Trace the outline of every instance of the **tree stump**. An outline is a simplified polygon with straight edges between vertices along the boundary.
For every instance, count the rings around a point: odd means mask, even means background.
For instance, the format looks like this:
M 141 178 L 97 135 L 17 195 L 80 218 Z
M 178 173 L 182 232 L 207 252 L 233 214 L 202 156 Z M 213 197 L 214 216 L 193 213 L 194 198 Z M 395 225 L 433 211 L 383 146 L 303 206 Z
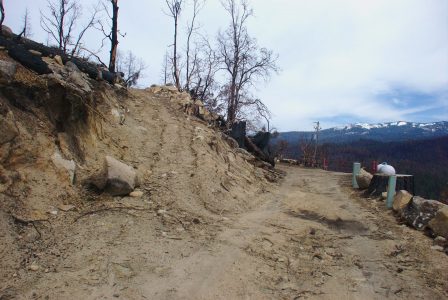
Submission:
M 372 179 L 368 189 L 367 189 L 364 196 L 371 197 L 376 197 L 381 196 L 382 193 L 387 191 L 389 179 L 389 175 L 379 174 L 375 174 Z M 413 175 L 396 174 L 397 179 L 396 184 L 396 191 L 401 190 L 405 190 L 415 196 L 414 177 Z

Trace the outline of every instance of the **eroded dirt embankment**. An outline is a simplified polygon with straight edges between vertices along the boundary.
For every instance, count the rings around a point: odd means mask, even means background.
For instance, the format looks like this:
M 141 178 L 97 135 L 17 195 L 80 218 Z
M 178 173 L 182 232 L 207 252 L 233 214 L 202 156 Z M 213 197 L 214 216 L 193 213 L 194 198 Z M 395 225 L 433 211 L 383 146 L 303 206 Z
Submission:
M 130 91 L 92 80 L 78 71 L 49 62 L 54 74 L 38 76 L 22 67 L 0 50 L 0 59 L 14 66 L 14 71 L 7 77 L 0 71 L 0 110 L 3 133 L 1 137 L 0 160 L 0 241 L 1 245 L 0 296 L 5 299 L 13 297 L 48 296 L 52 299 L 71 298 L 95 298 L 106 290 L 110 297 L 112 291 L 121 290 L 120 280 L 128 281 L 142 271 L 150 273 L 161 272 L 173 243 L 182 244 L 183 255 L 188 255 L 215 238 L 223 222 L 228 222 L 228 217 L 258 207 L 276 174 L 253 166 L 249 161 L 254 157 L 231 147 L 221 133 L 199 119 L 185 114 L 182 103 L 187 95 L 178 93 L 169 88 Z M 139 197 L 114 197 L 99 193 L 88 184 L 90 177 L 101 170 L 106 155 L 112 156 L 134 168 L 140 177 Z

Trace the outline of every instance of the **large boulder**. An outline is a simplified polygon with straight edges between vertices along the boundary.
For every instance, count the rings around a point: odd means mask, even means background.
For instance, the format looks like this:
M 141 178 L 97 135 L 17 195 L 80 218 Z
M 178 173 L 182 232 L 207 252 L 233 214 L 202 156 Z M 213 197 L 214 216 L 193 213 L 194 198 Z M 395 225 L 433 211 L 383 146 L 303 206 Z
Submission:
M 405 220 L 407 224 L 419 230 L 424 230 L 427 226 L 430 221 L 434 218 L 436 214 L 445 204 L 435 200 L 429 200 L 416 196 L 415 195 L 409 203 L 401 212 L 401 217 Z
M 110 156 L 106 156 L 104 162 L 102 173 L 92 182 L 98 189 L 110 194 L 114 196 L 124 196 L 130 194 L 135 188 L 137 184 L 137 174 L 133 167 L 127 165 L 121 162 Z
M 412 200 L 413 196 L 412 194 L 405 190 L 399 190 L 394 197 L 393 204 L 393 210 L 397 212 L 399 212 L 405 208 L 406 208 L 410 201 Z
M 445 237 L 443 238 L 448 239 L 448 205 L 444 205 L 440 210 L 439 209 L 433 219 L 429 221 L 428 227 L 432 230 L 435 235 Z
M 359 188 L 359 189 L 363 190 L 368 188 L 373 177 L 373 175 L 363 169 L 362 168 L 357 176 L 356 174 L 356 180 L 358 184 Z

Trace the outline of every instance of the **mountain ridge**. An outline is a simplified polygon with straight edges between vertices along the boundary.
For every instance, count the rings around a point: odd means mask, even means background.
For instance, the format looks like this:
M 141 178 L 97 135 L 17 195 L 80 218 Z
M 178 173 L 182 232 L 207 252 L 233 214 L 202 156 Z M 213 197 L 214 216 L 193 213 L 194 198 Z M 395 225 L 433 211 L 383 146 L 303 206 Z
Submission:
M 418 140 L 444 136 L 448 134 L 448 121 L 431 122 L 425 123 L 401 121 L 394 122 L 374 123 L 355 123 L 321 130 L 319 134 L 319 143 L 325 143 L 329 142 L 334 143 L 339 143 L 355 141 L 363 139 L 369 139 L 377 141 L 389 142 L 394 141 Z M 290 143 L 297 143 L 301 140 L 308 139 L 314 139 L 315 133 L 308 131 L 290 131 L 288 132 L 281 132 L 273 141 L 284 140 Z

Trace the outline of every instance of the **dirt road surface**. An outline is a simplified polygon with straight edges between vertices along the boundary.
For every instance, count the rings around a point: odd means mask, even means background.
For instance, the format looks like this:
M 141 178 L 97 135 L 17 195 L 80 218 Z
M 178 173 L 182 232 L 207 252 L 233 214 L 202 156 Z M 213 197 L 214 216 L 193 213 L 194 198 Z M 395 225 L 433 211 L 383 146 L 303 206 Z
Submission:
M 114 214 L 93 215 L 87 221 L 95 228 L 88 240 L 80 240 L 75 233 L 65 241 L 66 245 L 75 244 L 77 251 L 64 254 L 64 261 L 54 270 L 43 274 L 21 295 L 25 298 L 61 299 L 302 299 L 446 299 L 448 294 L 447 265 L 448 260 L 445 254 L 430 249 L 431 240 L 420 233 L 397 223 L 392 214 L 383 208 L 384 204 L 361 199 L 349 188 L 350 180 L 349 175 L 294 167 L 280 166 L 288 174 L 280 185 L 261 195 L 257 206 L 242 214 L 230 214 L 215 224 L 202 225 L 194 234 L 180 230 L 175 233 L 167 233 L 159 228 L 151 228 L 143 216 L 135 221 L 132 217 L 118 225 Z
M 170 267 L 172 271 L 164 276 L 144 275 L 141 292 L 149 298 L 178 299 L 295 299 L 299 298 L 320 299 L 444 299 L 447 294 L 446 255 L 430 250 L 431 242 L 407 227 L 397 225 L 392 216 L 384 211 L 363 205 L 363 200 L 350 197 L 350 190 L 340 186 L 348 186 L 349 178 L 342 174 L 288 167 L 283 167 L 288 173 L 285 182 L 258 208 L 241 216 L 219 234 L 215 241 L 191 255 L 173 263 Z

